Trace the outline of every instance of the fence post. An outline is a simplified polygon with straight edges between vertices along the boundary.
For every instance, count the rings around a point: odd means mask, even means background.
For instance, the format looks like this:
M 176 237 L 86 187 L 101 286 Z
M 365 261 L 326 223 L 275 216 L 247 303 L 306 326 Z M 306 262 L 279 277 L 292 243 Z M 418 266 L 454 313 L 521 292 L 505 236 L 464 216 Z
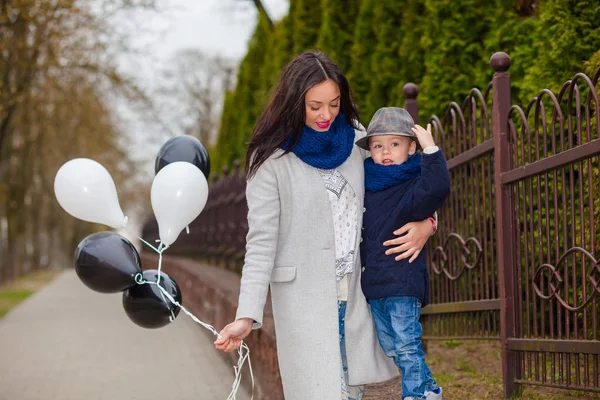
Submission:
M 418 91 L 418 86 L 413 83 L 408 83 L 403 86 L 403 93 L 405 100 L 404 107 L 409 113 L 412 117 L 415 123 L 418 124 L 418 105 L 417 101 Z
M 515 305 L 516 274 L 515 269 L 514 214 L 512 188 L 502 184 L 501 177 L 503 173 L 511 169 L 511 156 L 509 142 L 508 122 L 509 110 L 511 106 L 511 90 L 510 77 L 506 72 L 510 66 L 510 58 L 506 53 L 497 52 L 490 58 L 490 65 L 495 72 L 492 81 L 493 98 L 492 105 L 492 117 L 494 144 L 494 167 L 496 208 L 497 254 L 499 294 L 501 304 L 500 315 L 502 367 L 504 386 L 504 396 L 508 399 L 520 393 L 521 389 L 520 385 L 514 382 L 517 365 L 516 353 L 508 348 L 507 339 L 516 337 L 516 330 Z

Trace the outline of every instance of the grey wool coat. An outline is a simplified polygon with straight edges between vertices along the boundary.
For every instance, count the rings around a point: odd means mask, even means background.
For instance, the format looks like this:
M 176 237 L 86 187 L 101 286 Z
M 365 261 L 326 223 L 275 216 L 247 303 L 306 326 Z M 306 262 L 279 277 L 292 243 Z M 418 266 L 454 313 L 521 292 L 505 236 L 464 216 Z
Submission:
M 251 318 L 256 322 L 252 328 L 260 328 L 263 320 L 263 310 L 270 284 L 279 364 L 286 400 L 341 400 L 341 358 L 339 338 L 337 287 L 335 269 L 334 228 L 329 198 L 318 170 L 304 163 L 292 153 L 283 156 L 280 150 L 264 163 L 247 185 L 248 216 L 249 228 L 237 314 L 236 318 Z M 379 346 L 370 309 L 361 289 L 359 252 L 360 234 L 358 229 L 355 253 L 357 257 L 351 278 L 345 324 L 347 358 L 350 386 L 385 381 L 398 375 L 398 369 Z M 352 154 L 338 169 L 348 181 L 359 199 L 358 224 L 362 224 L 364 189 L 364 151 L 355 145 Z M 356 131 L 356 140 L 365 135 L 363 131 Z

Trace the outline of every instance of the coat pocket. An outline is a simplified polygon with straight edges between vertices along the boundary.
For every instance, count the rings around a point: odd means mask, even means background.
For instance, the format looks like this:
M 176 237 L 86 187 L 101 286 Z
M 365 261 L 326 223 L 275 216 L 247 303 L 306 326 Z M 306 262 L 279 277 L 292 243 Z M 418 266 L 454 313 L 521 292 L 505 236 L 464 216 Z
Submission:
M 270 282 L 289 282 L 294 280 L 296 276 L 296 266 L 275 266 L 272 271 L 271 276 Z

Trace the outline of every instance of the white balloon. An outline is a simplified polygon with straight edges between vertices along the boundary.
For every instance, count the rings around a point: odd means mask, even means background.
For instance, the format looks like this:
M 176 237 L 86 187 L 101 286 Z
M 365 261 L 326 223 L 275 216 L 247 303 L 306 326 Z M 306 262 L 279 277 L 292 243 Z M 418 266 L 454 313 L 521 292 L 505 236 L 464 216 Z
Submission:
M 168 246 L 175 242 L 182 230 L 188 226 L 201 212 L 205 207 L 208 197 L 208 184 L 202 171 L 193 164 L 186 162 L 174 162 L 165 166 L 156 175 L 151 186 L 151 203 L 159 228 L 159 236 L 163 244 Z
M 99 163 L 93 160 L 85 158 L 77 158 L 64 163 L 56 174 L 54 182 L 54 190 L 57 201 L 66 212 L 79 219 L 90 222 L 104 224 L 114 228 L 120 228 L 125 226 L 127 221 L 120 206 L 115 185 L 110 173 Z

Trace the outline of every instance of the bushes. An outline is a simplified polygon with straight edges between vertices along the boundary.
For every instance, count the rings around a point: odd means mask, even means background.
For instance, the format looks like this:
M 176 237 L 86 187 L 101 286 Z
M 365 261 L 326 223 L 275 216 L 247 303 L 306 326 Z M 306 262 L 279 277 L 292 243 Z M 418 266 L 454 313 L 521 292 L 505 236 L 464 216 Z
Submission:
M 351 52 L 349 51 L 354 41 L 355 25 L 359 10 L 360 0 L 348 0 L 344 1 L 334 0 L 323 0 L 322 4 L 323 10 L 323 18 L 317 44 L 317 48 L 329 55 L 346 75 L 350 69 L 351 61 Z
M 290 13 L 271 29 L 260 15 L 246 55 L 240 66 L 237 88 L 226 99 L 218 142 L 213 156 L 216 171 L 236 158 L 243 158 L 248 137 L 282 68 L 294 55 L 309 49 L 320 49 L 332 57 L 348 77 L 365 126 L 376 109 L 383 105 L 403 105 L 402 87 L 408 80 L 420 85 L 419 103 L 421 121 L 433 114 L 441 115 L 450 101 L 461 102 L 472 87 L 479 87 L 483 92 L 492 76 L 489 59 L 495 51 L 505 51 L 511 56 L 512 64 L 510 71 L 513 87 L 513 103 L 524 105 L 545 86 L 556 91 L 565 80 L 585 68 L 592 70 L 600 62 L 600 3 L 580 0 L 540 0 L 536 8 L 524 8 L 517 0 L 396 0 L 387 2 L 371 0 L 336 1 L 332 0 L 290 0 Z
M 370 69 L 372 64 L 372 44 L 376 40 L 374 27 L 372 22 L 374 5 L 376 4 L 376 0 L 361 0 L 358 17 L 354 27 L 354 42 L 350 50 L 351 64 L 348 77 L 353 93 L 355 101 L 362 116 L 367 108 L 367 95 L 371 81 L 373 76 Z
M 257 118 L 262 109 L 263 104 L 256 101 L 255 97 L 260 87 L 261 82 L 258 78 L 260 67 L 264 64 L 267 51 L 267 43 L 272 31 L 264 14 L 260 14 L 257 26 L 248 46 L 248 52 L 242 61 L 239 68 L 236 87 L 234 91 L 226 95 L 218 138 L 213 156 L 215 171 L 219 171 L 224 165 L 230 165 L 237 158 L 243 158 L 247 141 Z

